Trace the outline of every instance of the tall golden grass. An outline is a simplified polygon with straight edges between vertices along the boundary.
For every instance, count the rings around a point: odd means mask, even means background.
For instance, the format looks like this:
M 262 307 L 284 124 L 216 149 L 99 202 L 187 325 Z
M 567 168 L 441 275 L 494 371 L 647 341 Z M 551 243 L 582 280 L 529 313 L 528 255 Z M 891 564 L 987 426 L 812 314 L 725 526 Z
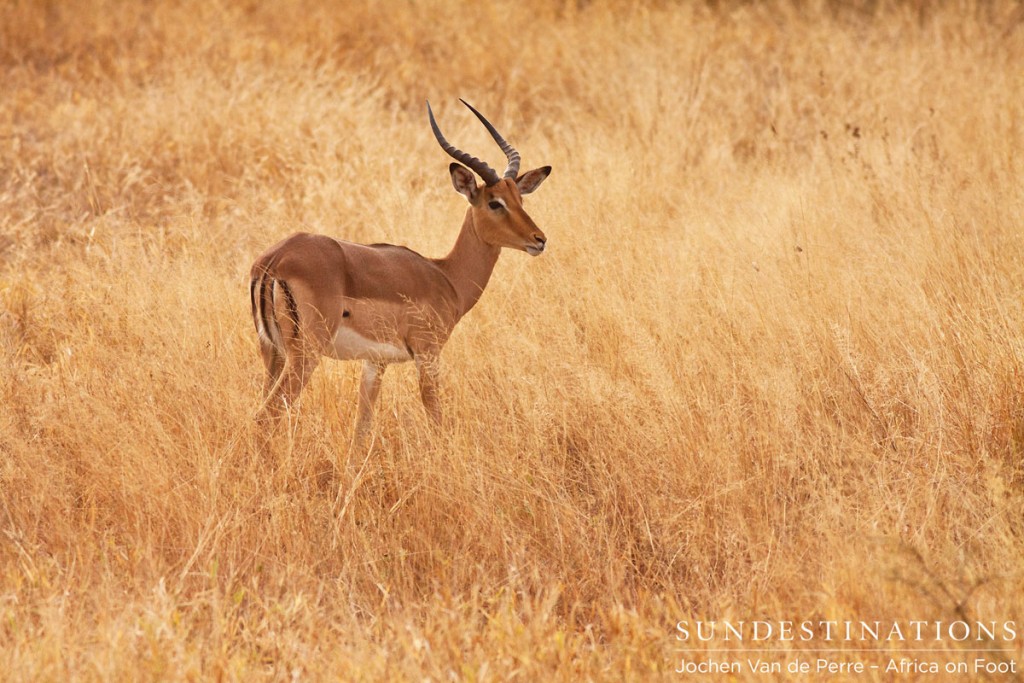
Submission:
M 1015 620 L 1024 625 L 1024 32 L 1017 3 L 770 2 L 766 3 L 576 2 L 154 2 L 6 0 L 0 30 L 0 666 L 12 680 L 268 679 L 417 680 L 647 680 L 676 678 L 678 620 L 783 619 Z M 423 101 L 429 97 L 449 140 L 497 165 L 502 155 L 457 98 L 476 104 L 523 153 L 525 168 L 551 163 L 553 176 L 526 206 L 550 239 L 543 258 L 505 253 L 481 302 L 456 330 L 443 355 L 448 432 L 430 431 L 409 365 L 390 369 L 361 486 L 341 475 L 355 413 L 358 364 L 328 363 L 319 370 L 285 431 L 260 455 L 254 420 L 263 375 L 248 309 L 247 268 L 263 247 L 300 228 L 356 241 L 390 241 L 439 257 L 452 245 L 465 209 L 427 124 Z M 862 657 L 877 664 L 910 644 L 867 643 Z M 1007 661 L 1023 657 L 1020 640 L 1000 646 Z

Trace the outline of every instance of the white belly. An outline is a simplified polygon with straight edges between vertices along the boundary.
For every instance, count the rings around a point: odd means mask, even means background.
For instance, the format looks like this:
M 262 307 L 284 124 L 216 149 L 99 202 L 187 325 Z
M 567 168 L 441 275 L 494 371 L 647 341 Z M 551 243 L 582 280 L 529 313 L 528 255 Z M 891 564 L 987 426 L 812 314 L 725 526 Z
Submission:
M 407 349 L 390 343 L 374 341 L 363 336 L 349 328 L 342 326 L 338 330 L 334 337 L 333 342 L 334 357 L 343 360 L 351 360 L 355 359 L 388 362 L 399 362 L 411 360 L 411 357 Z

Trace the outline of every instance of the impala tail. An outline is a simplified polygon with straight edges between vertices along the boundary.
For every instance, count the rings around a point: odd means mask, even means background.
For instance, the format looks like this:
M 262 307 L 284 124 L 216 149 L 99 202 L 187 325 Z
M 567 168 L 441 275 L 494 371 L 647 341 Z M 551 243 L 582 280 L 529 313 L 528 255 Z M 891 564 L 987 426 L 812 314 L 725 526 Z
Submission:
M 296 302 L 290 288 L 284 280 L 279 280 L 264 272 L 261 277 L 254 277 L 250 283 L 250 289 L 253 320 L 261 345 L 270 347 L 281 353 L 285 352 L 284 335 L 276 313 L 280 304 L 284 303 L 288 313 L 287 317 L 289 337 L 293 339 L 298 336 L 298 314 Z
M 266 400 L 278 388 L 287 356 L 286 337 L 293 341 L 298 339 L 300 330 L 297 304 L 291 288 L 285 281 L 271 276 L 268 266 L 254 267 L 250 283 L 250 293 L 252 317 L 259 338 L 260 350 L 268 372 L 268 381 L 266 387 Z M 286 312 L 284 316 L 277 314 L 282 309 Z M 286 328 L 282 329 L 282 317 Z M 265 399 L 261 412 L 267 404 Z

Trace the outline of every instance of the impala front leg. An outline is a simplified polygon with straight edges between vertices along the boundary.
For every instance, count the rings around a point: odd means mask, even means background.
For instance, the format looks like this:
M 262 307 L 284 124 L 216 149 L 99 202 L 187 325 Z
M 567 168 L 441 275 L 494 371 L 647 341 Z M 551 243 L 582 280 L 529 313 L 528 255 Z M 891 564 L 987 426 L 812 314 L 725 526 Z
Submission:
M 435 355 L 417 355 L 415 360 L 418 373 L 422 401 L 428 415 L 435 425 L 441 424 L 442 414 L 439 396 L 439 357 Z
M 382 377 L 387 364 L 373 361 L 364 361 L 359 395 L 358 414 L 356 429 L 356 441 L 363 441 L 368 434 L 371 427 L 376 403 L 379 395 Z

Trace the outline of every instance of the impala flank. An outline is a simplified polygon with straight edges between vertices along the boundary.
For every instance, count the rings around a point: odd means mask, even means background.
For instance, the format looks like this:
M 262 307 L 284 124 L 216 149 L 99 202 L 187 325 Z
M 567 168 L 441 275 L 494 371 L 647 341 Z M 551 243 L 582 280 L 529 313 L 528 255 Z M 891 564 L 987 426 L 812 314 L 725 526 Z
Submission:
M 455 189 L 470 202 L 456 242 L 446 258 L 429 259 L 405 247 L 386 244 L 357 244 L 322 235 L 296 233 L 270 248 L 252 265 L 250 287 L 252 313 L 267 374 L 260 418 L 274 417 L 296 400 L 322 357 L 363 361 L 356 433 L 361 438 L 369 429 L 384 370 L 389 363 L 416 361 L 422 400 L 429 417 L 439 422 L 441 413 L 438 397 L 438 358 L 455 325 L 480 299 L 503 247 L 519 249 L 535 257 L 545 250 L 546 238 L 523 208 L 522 197 L 536 190 L 552 170 L 550 165 L 519 174 L 520 155 L 477 110 L 463 101 L 484 125 L 509 160 L 501 177 L 486 163 L 450 145 L 440 132 L 428 102 L 429 123 L 441 148 L 458 162 L 448 168 Z M 474 172 L 483 180 L 478 185 Z

